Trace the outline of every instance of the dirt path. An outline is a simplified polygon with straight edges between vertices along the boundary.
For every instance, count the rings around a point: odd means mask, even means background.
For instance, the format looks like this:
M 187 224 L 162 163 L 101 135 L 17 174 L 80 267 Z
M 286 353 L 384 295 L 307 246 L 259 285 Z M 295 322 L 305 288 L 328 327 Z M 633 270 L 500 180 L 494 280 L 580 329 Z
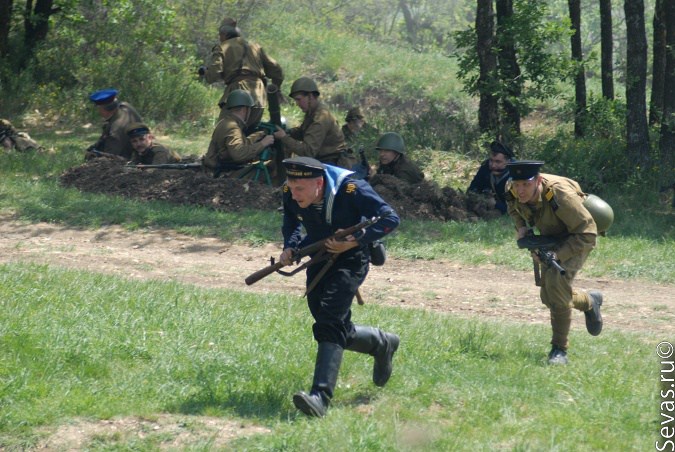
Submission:
M 208 287 L 228 288 L 262 294 L 288 292 L 302 294 L 304 277 L 289 278 L 273 275 L 249 287 L 244 284 L 244 278 L 267 264 L 270 256 L 278 257 L 281 245 L 268 245 L 257 248 L 233 245 L 214 238 L 195 238 L 168 231 L 146 230 L 132 233 L 117 227 L 105 227 L 95 231 L 78 229 L 45 223 L 27 224 L 16 221 L 10 216 L 4 214 L 0 219 L 0 262 L 34 262 L 142 279 L 171 280 Z M 361 291 L 367 303 L 434 310 L 469 317 L 480 317 L 494 320 L 544 324 L 549 323 L 545 307 L 540 303 L 531 273 L 498 268 L 465 266 L 446 261 L 410 261 L 390 258 L 384 267 L 371 267 L 371 272 Z M 584 278 L 583 274 L 577 280 L 577 287 L 601 289 L 606 300 L 603 310 L 605 328 L 646 333 L 664 340 L 675 335 L 675 320 L 674 285 L 663 285 L 639 281 L 626 281 Z M 582 318 L 575 316 L 575 323 L 579 326 Z

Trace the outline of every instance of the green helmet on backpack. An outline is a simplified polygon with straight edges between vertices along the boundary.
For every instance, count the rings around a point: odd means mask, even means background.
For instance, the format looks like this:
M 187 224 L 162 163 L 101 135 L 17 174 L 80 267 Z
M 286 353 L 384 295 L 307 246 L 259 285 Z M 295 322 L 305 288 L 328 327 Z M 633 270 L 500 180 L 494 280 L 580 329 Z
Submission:
M 254 107 L 254 101 L 251 95 L 247 92 L 241 89 L 236 89 L 229 93 L 226 101 L 225 108 L 228 109 L 245 106 L 246 107 Z
M 378 140 L 376 146 L 376 150 L 391 150 L 399 153 L 400 154 L 405 154 L 405 144 L 403 139 L 398 133 L 392 132 L 387 132 L 382 135 Z
M 595 222 L 599 234 L 604 235 L 606 231 L 610 228 L 614 220 L 614 215 L 612 207 L 599 197 L 589 193 L 583 203 L 584 207 L 589 211 Z

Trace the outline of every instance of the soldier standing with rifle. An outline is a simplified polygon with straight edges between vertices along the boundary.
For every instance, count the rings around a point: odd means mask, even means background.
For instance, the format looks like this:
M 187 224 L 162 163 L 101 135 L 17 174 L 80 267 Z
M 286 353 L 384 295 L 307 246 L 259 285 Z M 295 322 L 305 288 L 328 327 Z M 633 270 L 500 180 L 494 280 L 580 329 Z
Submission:
M 292 398 L 297 409 L 310 416 L 321 417 L 325 415 L 335 388 L 344 349 L 374 356 L 373 381 L 378 386 L 384 386 L 392 374 L 392 358 L 399 345 L 399 336 L 373 327 L 356 325 L 351 320 L 351 305 L 359 287 L 367 277 L 369 256 L 368 244 L 391 232 L 400 222 L 398 215 L 364 180 L 350 180 L 351 171 L 322 163 L 311 157 L 297 157 L 283 160 L 288 180 L 283 189 L 284 214 L 282 230 L 284 241 L 284 250 L 279 258 L 280 264 L 289 265 L 293 262 L 294 250 L 332 236 L 338 231 L 360 223 L 367 218 L 380 217 L 375 223 L 341 240 L 327 240 L 325 247 L 332 257 L 327 266 L 324 262 L 307 267 L 308 306 L 314 319 L 313 334 L 318 346 L 313 382 L 310 393 L 298 392 Z M 302 237 L 302 227 L 307 231 Z
M 284 77 L 281 66 L 273 59 L 257 44 L 249 42 L 243 38 L 235 20 L 226 16 L 221 22 L 219 33 L 220 42 L 213 47 L 211 60 L 208 67 L 202 66 L 199 70 L 200 75 L 204 75 L 207 83 L 224 82 L 226 86 L 218 105 L 222 108 L 219 119 L 223 119 L 227 112 L 225 105 L 229 94 L 236 89 L 240 89 L 250 93 L 255 102 L 246 125 L 247 129 L 253 129 L 261 119 L 267 103 L 265 87 L 268 77 L 278 88 L 282 84 Z
M 523 239 L 536 227 L 543 236 L 557 240 L 557 245 L 548 252 L 548 257 L 561 264 L 563 271 L 552 265 L 542 268 L 540 295 L 542 302 L 549 308 L 552 331 L 552 348 L 548 356 L 548 364 L 567 364 L 568 337 L 572 319 L 572 308 L 584 312 L 587 331 L 594 336 L 601 334 L 603 323 L 600 311 L 603 300 L 602 292 L 597 291 L 576 291 L 572 286 L 575 276 L 596 244 L 596 237 L 599 232 L 594 217 L 584 203 L 588 196 L 582 192 L 578 183 L 568 178 L 547 174 L 540 174 L 540 167 L 545 163 L 538 161 L 517 161 L 506 164 L 511 175 L 511 186 L 507 196 L 508 212 L 515 224 L 518 239 Z M 539 264 L 539 258 L 533 252 L 533 259 Z

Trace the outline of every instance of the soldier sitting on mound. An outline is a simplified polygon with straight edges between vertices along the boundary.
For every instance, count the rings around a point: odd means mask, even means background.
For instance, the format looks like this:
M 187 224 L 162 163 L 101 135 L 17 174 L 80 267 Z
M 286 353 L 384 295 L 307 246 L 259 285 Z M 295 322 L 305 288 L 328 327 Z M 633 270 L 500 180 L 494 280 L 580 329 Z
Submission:
M 139 122 L 130 124 L 127 128 L 127 135 L 129 138 L 133 149 L 131 161 L 132 164 L 155 164 L 178 163 L 181 159 L 180 155 L 158 143 L 154 142 L 154 136 L 145 124 Z
M 118 90 L 110 88 L 97 91 L 91 94 L 89 98 L 96 106 L 98 113 L 104 120 L 101 136 L 98 141 L 87 149 L 85 156 L 86 160 L 107 154 L 120 156 L 121 159 L 130 160 L 133 149 L 129 138 L 126 132 L 129 125 L 132 123 L 141 121 L 140 115 L 137 112 L 131 105 L 125 102 L 120 102 L 117 97 Z
M 203 166 L 217 176 L 221 174 L 239 170 L 242 166 L 260 158 L 262 152 L 274 143 L 274 135 L 266 135 L 264 131 L 259 131 L 246 136 L 245 131 L 248 118 L 255 104 L 251 95 L 247 91 L 236 89 L 229 94 L 224 108 L 227 112 L 217 125 L 212 135 L 208 150 L 202 161 Z
M 394 132 L 387 132 L 380 137 L 375 147 L 379 152 L 379 158 L 380 164 L 377 170 L 377 174 L 388 174 L 412 184 L 420 183 L 424 178 L 424 173 L 412 162 L 407 159 L 405 153 L 406 152 L 404 140 L 400 135 Z

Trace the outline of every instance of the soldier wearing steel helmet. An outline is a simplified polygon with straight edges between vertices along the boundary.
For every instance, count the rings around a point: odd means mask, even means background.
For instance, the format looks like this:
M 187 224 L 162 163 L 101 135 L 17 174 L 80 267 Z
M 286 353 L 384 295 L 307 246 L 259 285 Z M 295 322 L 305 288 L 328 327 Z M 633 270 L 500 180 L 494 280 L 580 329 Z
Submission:
M 295 155 L 314 158 L 322 162 L 348 169 L 352 168 L 356 162 L 356 158 L 347 147 L 342 131 L 338 122 L 326 105 L 319 100 L 320 92 L 314 80 L 308 77 L 301 77 L 293 83 L 289 96 L 295 101 L 297 105 L 305 114 L 302 124 L 286 132 L 280 128 L 273 134 L 283 145 L 287 156 Z
M 603 303 L 602 292 L 577 290 L 573 288 L 574 278 L 595 246 L 598 233 L 602 233 L 610 226 L 613 215 L 609 206 L 597 197 L 589 198 L 576 181 L 560 176 L 540 173 L 540 168 L 545 162 L 533 161 L 515 161 L 507 164 L 511 177 L 507 195 L 508 212 L 515 224 L 518 239 L 522 238 L 535 228 L 543 235 L 558 239 L 558 244 L 555 248 L 553 257 L 565 270 L 564 275 L 552 266 L 542 268 L 540 295 L 543 304 L 549 308 L 552 331 L 551 350 L 548 356 L 548 364 L 567 364 L 568 337 L 571 326 L 573 308 L 584 312 L 587 331 L 594 336 L 601 334 L 603 322 L 600 310 Z
M 262 151 L 274 143 L 274 135 L 266 135 L 264 131 L 258 131 L 246 136 L 245 132 L 247 121 L 255 104 L 251 95 L 246 91 L 238 89 L 232 91 L 228 96 L 224 107 L 225 115 L 218 123 L 212 135 L 208 150 L 202 161 L 203 166 L 215 174 L 224 174 L 237 170 L 237 166 L 244 165 L 258 159 Z
M 267 103 L 265 85 L 269 79 L 279 88 L 283 82 L 284 78 L 283 71 L 280 65 L 266 53 L 260 45 L 249 42 L 243 38 L 235 20 L 226 16 L 221 22 L 219 29 L 219 43 L 213 47 L 210 65 L 200 68 L 200 74 L 203 74 L 208 83 L 224 82 L 226 86 L 222 97 L 219 102 L 221 109 L 219 119 L 223 119 L 227 112 L 225 106 L 229 93 L 236 89 L 241 89 L 248 92 L 253 98 L 255 103 L 247 123 L 247 128 L 251 128 L 260 122 Z
M 407 159 L 406 154 L 405 142 L 399 134 L 394 132 L 386 132 L 377 141 L 376 148 L 379 152 L 379 165 L 377 170 L 377 174 L 387 174 L 392 175 L 409 183 L 413 184 L 421 182 L 424 178 L 424 174 L 414 163 Z

